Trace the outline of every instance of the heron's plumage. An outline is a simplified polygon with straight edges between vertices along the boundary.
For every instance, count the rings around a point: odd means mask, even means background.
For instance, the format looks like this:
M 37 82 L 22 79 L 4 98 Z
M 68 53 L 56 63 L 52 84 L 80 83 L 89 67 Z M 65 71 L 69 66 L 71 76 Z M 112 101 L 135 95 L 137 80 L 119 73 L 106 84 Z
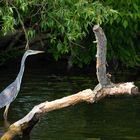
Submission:
M 4 107 L 5 106 L 7 107 L 6 114 L 3 115 L 6 117 L 7 117 L 8 108 L 9 108 L 11 101 L 12 103 L 18 94 L 20 89 L 20 88 L 23 75 L 25 67 L 25 61 L 27 57 L 27 56 L 36 54 L 41 53 L 43 53 L 43 51 L 29 50 L 27 50 L 24 54 L 22 58 L 20 69 L 20 70 L 14 82 L 13 82 L 0 93 L 0 108 Z
M 0 93 L 0 108 L 1 108 L 11 103 L 16 97 L 18 93 L 17 88 L 16 82 L 15 81 L 12 83 L 5 89 Z

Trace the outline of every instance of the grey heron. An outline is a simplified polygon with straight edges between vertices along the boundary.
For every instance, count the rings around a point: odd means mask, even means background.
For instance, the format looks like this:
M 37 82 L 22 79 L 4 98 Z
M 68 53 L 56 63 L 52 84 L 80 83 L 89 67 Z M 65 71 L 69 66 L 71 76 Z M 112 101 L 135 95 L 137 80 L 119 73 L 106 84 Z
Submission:
M 11 103 L 11 102 L 15 101 L 14 100 L 17 96 L 20 90 L 21 83 L 25 67 L 25 61 L 27 57 L 27 56 L 36 54 L 45 52 L 43 51 L 31 50 L 27 50 L 24 54 L 22 58 L 21 63 L 20 70 L 15 80 L 7 87 L 0 93 L 0 108 L 4 107 L 6 106 L 3 116 L 5 120 L 7 120 L 7 116 L 9 107 Z

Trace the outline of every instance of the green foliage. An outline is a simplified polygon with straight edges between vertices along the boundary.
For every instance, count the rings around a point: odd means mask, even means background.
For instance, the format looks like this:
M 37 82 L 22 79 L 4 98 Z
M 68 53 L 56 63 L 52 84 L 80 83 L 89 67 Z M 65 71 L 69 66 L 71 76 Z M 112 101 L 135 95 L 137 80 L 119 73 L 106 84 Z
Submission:
M 91 0 L 33 0 L 16 0 L 12 1 L 1 1 L 0 6 L 0 24 L 1 26 L 0 35 L 6 35 L 7 33 L 14 32 L 17 30 L 22 30 L 25 34 L 27 41 L 37 36 L 46 35 L 49 46 L 48 52 L 52 54 L 57 61 L 63 54 L 68 54 L 70 57 L 69 61 L 80 66 L 83 64 L 88 64 L 95 58 L 96 48 L 92 42 L 94 39 L 94 35 L 92 32 L 92 26 L 95 24 L 101 24 L 104 29 L 107 35 L 108 43 L 108 59 L 115 61 L 120 61 L 127 65 L 137 65 L 139 62 L 139 57 L 138 55 L 139 51 L 139 47 L 136 43 L 136 32 L 138 32 L 139 22 L 140 16 L 139 12 L 140 8 L 140 4 L 139 0 L 115 0 L 101 0 L 97 1 Z
M 5 6 L 0 8 L 0 14 L 1 20 L 3 27 L 2 25 L 2 29 L 0 33 L 0 34 L 4 34 L 4 35 L 9 32 L 12 31 L 14 31 L 14 25 L 15 21 L 13 15 L 13 11 L 11 7 Z
M 139 65 L 140 61 L 139 53 L 140 51 L 140 45 L 136 42 L 138 41 L 137 34 L 139 32 L 140 18 L 139 9 L 140 11 L 140 1 L 138 0 L 125 0 L 127 1 L 121 0 L 116 0 L 115 2 L 112 0 L 104 0 L 105 4 L 106 3 L 114 9 L 116 9 L 119 13 L 116 19 L 115 17 L 112 21 L 105 25 L 106 32 L 108 40 L 108 50 L 109 50 L 108 54 L 111 56 L 108 58 L 116 61 L 120 61 L 124 64 L 130 66 L 132 66 Z

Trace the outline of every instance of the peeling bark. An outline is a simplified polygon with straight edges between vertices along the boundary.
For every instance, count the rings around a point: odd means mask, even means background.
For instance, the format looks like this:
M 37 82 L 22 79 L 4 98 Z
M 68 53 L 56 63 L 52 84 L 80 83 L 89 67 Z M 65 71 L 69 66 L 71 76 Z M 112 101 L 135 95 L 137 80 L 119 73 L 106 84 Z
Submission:
M 93 31 L 95 35 L 96 39 L 97 47 L 96 62 L 96 72 L 98 81 L 102 88 L 103 87 L 104 87 L 108 85 L 111 85 L 111 82 L 106 73 L 106 63 L 107 65 L 106 59 L 106 55 L 107 47 L 106 49 L 107 41 L 106 37 L 102 29 L 99 25 L 95 25 L 93 28 Z

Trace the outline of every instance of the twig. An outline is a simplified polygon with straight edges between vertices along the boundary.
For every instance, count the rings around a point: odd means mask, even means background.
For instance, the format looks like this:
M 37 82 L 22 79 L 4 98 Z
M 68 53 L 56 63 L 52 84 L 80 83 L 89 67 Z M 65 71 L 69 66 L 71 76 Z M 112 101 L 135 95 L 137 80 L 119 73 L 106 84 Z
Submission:
M 16 11 L 17 12 L 18 18 L 23 29 L 25 35 L 26 41 L 25 49 L 27 49 L 25 50 L 29 49 L 29 40 L 25 27 L 20 15 L 20 14 L 17 8 L 12 4 L 11 4 Z

